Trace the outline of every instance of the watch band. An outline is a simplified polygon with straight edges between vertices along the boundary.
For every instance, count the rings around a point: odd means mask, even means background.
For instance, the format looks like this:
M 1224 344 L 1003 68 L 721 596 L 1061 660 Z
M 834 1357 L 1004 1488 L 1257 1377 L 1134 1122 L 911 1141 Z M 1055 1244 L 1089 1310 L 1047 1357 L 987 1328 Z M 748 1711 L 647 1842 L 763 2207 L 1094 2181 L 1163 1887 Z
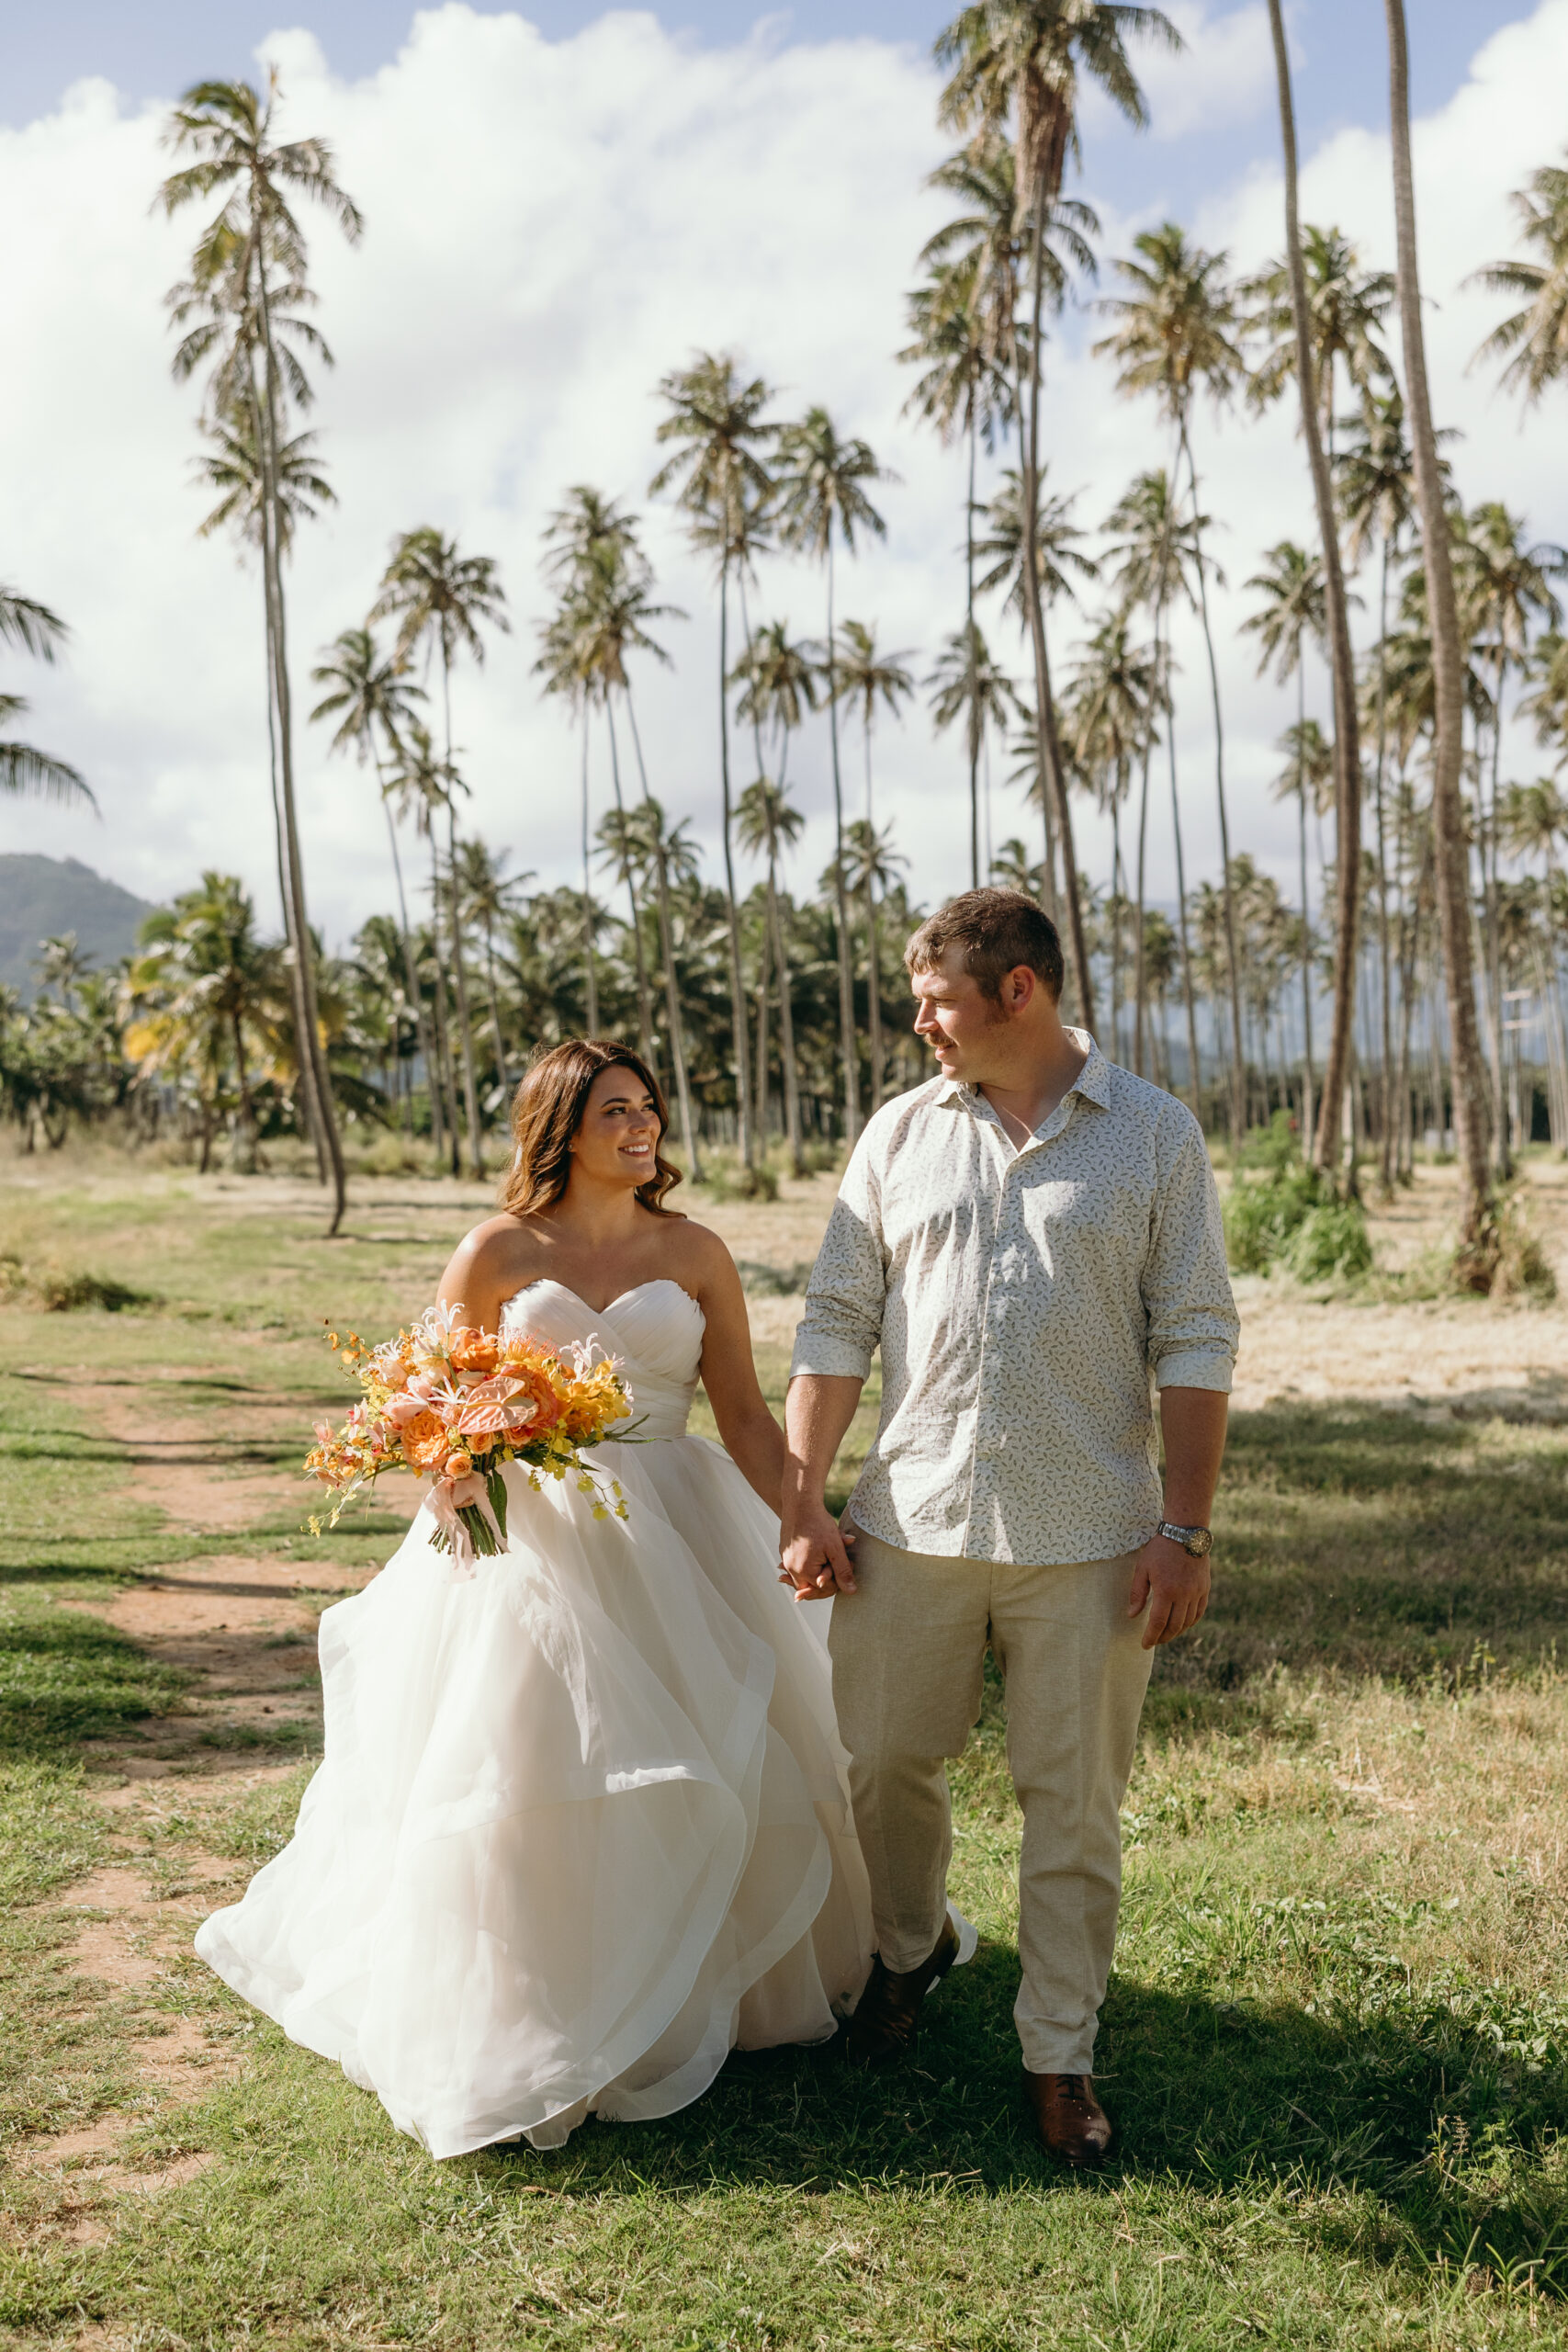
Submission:
M 1213 1538 L 1211 1531 L 1205 1527 L 1179 1525 L 1163 1520 L 1157 1525 L 1156 1532 L 1166 1539 L 1179 1544 L 1193 1557 L 1206 1556 L 1212 1549 Z

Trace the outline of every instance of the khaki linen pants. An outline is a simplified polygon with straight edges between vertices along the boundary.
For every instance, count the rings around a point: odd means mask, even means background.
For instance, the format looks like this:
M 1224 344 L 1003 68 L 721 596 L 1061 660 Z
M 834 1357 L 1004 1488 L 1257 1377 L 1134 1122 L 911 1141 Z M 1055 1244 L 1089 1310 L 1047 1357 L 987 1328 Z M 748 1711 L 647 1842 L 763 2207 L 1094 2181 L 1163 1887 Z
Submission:
M 944 1759 L 959 1756 L 980 1713 L 987 1641 L 1006 1683 L 1008 1759 L 1023 1815 L 1020 1879 L 1021 1984 L 1015 2013 L 1025 2064 L 1032 2072 L 1089 2073 L 1115 1939 L 1121 1880 L 1120 1814 L 1153 1657 L 1140 1646 L 1145 1619 L 1126 1616 L 1135 1555 L 1089 1564 L 1049 1566 L 1008 1566 L 904 1552 L 860 1531 L 856 1540 L 856 1593 L 835 1600 L 829 1633 L 836 1713 L 847 1750 L 855 1823 L 870 1877 L 877 1947 L 887 1968 L 906 1973 L 928 1958 L 942 1930 L 952 1844 L 951 1807 Z

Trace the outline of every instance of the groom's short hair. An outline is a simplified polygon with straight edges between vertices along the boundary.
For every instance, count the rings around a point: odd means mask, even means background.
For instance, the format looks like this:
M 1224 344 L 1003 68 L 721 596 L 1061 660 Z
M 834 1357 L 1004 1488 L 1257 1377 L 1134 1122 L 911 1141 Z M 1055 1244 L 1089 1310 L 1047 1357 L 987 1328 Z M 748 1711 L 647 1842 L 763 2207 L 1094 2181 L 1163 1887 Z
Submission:
M 1064 983 L 1064 962 L 1058 930 L 1032 898 L 1014 888 L 986 888 L 969 890 L 949 900 L 921 924 L 906 947 L 904 962 L 910 975 L 936 968 L 952 946 L 961 948 L 964 968 L 988 1000 L 999 1001 L 1002 980 L 1009 972 L 1023 965 L 1036 973 L 1054 1000 L 1060 1000 Z

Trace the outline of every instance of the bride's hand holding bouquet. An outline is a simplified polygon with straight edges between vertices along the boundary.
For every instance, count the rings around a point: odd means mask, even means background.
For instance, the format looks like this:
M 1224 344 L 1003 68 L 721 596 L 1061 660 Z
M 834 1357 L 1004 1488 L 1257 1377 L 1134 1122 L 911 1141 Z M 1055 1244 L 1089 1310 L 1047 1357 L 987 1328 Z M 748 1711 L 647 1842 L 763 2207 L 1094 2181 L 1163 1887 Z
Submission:
M 363 1393 L 339 1428 L 321 1421 L 304 1470 L 334 1493 L 326 1525 L 335 1525 L 345 1505 L 389 1470 L 409 1470 L 426 1483 L 437 1548 L 450 1552 L 456 1571 L 469 1574 L 474 1556 L 497 1554 L 506 1542 L 505 1464 L 522 1463 L 536 1488 L 542 1476 L 575 1476 L 581 1491 L 595 1494 L 594 1515 L 626 1517 L 626 1505 L 614 1480 L 605 1493 L 584 1459 L 632 1410 L 617 1362 L 588 1340 L 556 1352 L 522 1334 L 497 1335 L 462 1324 L 460 1306 L 432 1307 L 414 1326 L 375 1346 L 329 1331 L 328 1343 Z M 312 1517 L 312 1533 L 324 1523 Z

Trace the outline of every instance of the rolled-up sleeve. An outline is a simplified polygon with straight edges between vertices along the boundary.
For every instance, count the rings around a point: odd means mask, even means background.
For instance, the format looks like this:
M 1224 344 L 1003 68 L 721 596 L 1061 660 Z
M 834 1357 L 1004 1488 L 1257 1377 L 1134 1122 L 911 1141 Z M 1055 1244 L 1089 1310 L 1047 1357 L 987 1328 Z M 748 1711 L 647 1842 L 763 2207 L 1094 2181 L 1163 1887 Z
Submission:
M 1158 1388 L 1180 1386 L 1229 1392 L 1239 1338 L 1239 1321 L 1229 1280 L 1218 1190 L 1200 1130 L 1193 1122 L 1182 1136 L 1162 1185 L 1143 1283 L 1147 1323 L 1148 1359 Z
M 790 1377 L 808 1374 L 865 1378 L 881 1338 L 886 1297 L 886 1260 L 881 1231 L 878 1186 L 871 1158 L 869 1130 L 852 1153 L 808 1283 L 805 1314 L 797 1329 Z

